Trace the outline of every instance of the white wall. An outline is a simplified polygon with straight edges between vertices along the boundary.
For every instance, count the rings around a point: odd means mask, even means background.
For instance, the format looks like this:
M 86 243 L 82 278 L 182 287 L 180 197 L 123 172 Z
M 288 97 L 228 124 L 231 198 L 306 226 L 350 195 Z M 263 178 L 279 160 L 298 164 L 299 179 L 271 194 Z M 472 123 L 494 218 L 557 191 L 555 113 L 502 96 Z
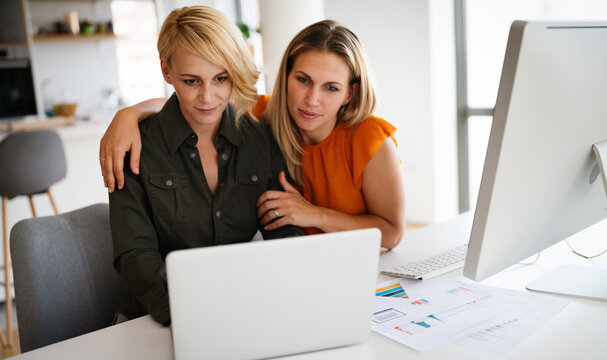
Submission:
M 433 168 L 434 220 L 439 221 L 451 218 L 459 212 L 457 170 L 457 132 L 456 99 L 455 57 L 454 28 L 454 12 L 452 0 L 429 0 L 429 27 L 430 63 L 431 109 L 433 148 Z
M 384 0 L 374 1 L 352 0 L 325 0 L 325 16 L 340 22 L 354 31 L 360 39 L 367 52 L 375 77 L 379 101 L 376 114 L 397 126 L 396 136 L 403 165 L 406 187 L 408 221 L 430 223 L 457 215 L 457 184 L 455 158 L 455 122 L 453 50 L 452 13 L 450 0 Z
M 264 77 L 266 93 L 271 94 L 284 51 L 294 36 L 303 28 L 313 23 L 324 19 L 324 0 L 296 0 L 292 1 L 274 0 L 259 0 L 260 12 L 260 19 L 262 31 L 263 43 L 263 63 L 262 76 Z

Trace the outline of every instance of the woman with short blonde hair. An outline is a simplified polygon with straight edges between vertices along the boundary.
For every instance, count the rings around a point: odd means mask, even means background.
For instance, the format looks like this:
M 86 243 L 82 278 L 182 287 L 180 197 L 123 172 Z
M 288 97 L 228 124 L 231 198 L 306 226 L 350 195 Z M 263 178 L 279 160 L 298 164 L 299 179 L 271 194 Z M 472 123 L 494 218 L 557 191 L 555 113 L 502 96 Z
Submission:
M 237 120 L 245 113 L 253 114 L 252 110 L 257 101 L 257 92 L 255 85 L 259 75 L 252 56 L 239 29 L 222 13 L 210 7 L 194 6 L 174 10 L 167 17 L 162 26 L 157 44 L 159 56 L 170 65 L 173 51 L 177 43 L 190 52 L 206 59 L 217 65 L 226 69 L 233 84 L 231 102 L 237 110 Z
M 139 121 L 137 131 L 141 133 L 140 167 L 136 170 L 126 169 L 124 176 L 125 188 L 109 193 L 110 224 L 112 233 L 114 266 L 126 285 L 119 311 L 129 320 L 149 313 L 158 322 L 167 326 L 171 321 L 164 259 L 170 251 L 227 244 L 249 242 L 259 230 L 265 238 L 280 238 L 301 235 L 302 230 L 294 226 L 283 226 L 275 230 L 267 230 L 262 227 L 257 216 L 256 201 L 263 192 L 270 190 L 281 191 L 278 176 L 286 167 L 280 151 L 267 124 L 253 119 L 247 114 L 256 100 L 254 88 L 257 72 L 236 27 L 220 12 L 210 7 L 194 6 L 175 10 L 166 18 L 159 35 L 158 46 L 162 76 L 174 89 L 174 93 L 164 104 L 161 110 Z M 111 161 L 110 157 L 99 156 L 101 162 Z M 121 163 L 130 161 L 126 156 Z

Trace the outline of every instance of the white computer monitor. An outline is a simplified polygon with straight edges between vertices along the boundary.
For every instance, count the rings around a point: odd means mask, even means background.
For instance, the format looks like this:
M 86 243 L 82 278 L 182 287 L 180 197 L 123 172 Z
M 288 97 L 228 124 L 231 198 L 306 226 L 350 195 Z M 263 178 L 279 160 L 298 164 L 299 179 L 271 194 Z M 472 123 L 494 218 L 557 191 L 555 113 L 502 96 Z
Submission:
M 482 280 L 598 222 L 607 217 L 607 183 L 603 164 L 607 162 L 607 67 L 607 23 L 555 23 L 515 21 L 511 27 L 498 94 L 464 271 L 466 277 L 476 280 Z M 602 164 L 599 160 L 602 151 Z

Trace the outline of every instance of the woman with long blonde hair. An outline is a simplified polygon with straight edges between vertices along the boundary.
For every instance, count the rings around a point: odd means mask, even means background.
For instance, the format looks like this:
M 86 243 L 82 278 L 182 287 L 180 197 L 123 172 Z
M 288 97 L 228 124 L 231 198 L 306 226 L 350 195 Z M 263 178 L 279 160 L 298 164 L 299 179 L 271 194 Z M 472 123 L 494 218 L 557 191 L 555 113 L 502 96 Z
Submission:
M 286 224 L 295 224 L 307 228 L 307 233 L 330 232 L 377 226 L 382 232 L 382 245 L 390 249 L 398 244 L 404 229 L 404 193 L 399 161 L 393 136 L 395 128 L 385 121 L 372 115 L 376 105 L 376 97 L 363 48 L 355 34 L 334 21 L 326 20 L 308 26 L 296 35 L 284 52 L 272 95 L 262 117 L 271 125 L 274 135 L 282 150 L 291 176 L 296 186 L 291 186 L 282 175 L 281 182 L 286 192 L 269 191 L 260 197 L 258 214 L 268 230 Z

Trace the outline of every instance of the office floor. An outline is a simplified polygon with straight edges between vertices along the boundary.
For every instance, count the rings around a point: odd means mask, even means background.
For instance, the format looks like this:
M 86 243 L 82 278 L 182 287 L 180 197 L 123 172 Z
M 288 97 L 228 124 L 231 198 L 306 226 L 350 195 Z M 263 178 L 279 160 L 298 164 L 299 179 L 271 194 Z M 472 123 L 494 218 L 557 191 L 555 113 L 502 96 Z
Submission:
M 16 355 L 20 353 L 19 338 L 18 336 L 17 321 L 16 317 L 15 306 L 13 302 L 13 336 L 14 342 L 13 346 L 9 349 L 3 348 L 5 347 L 0 346 L 0 359 L 5 359 Z M 3 332 L 6 327 L 6 316 L 5 305 L 2 301 L 0 304 L 0 327 Z

